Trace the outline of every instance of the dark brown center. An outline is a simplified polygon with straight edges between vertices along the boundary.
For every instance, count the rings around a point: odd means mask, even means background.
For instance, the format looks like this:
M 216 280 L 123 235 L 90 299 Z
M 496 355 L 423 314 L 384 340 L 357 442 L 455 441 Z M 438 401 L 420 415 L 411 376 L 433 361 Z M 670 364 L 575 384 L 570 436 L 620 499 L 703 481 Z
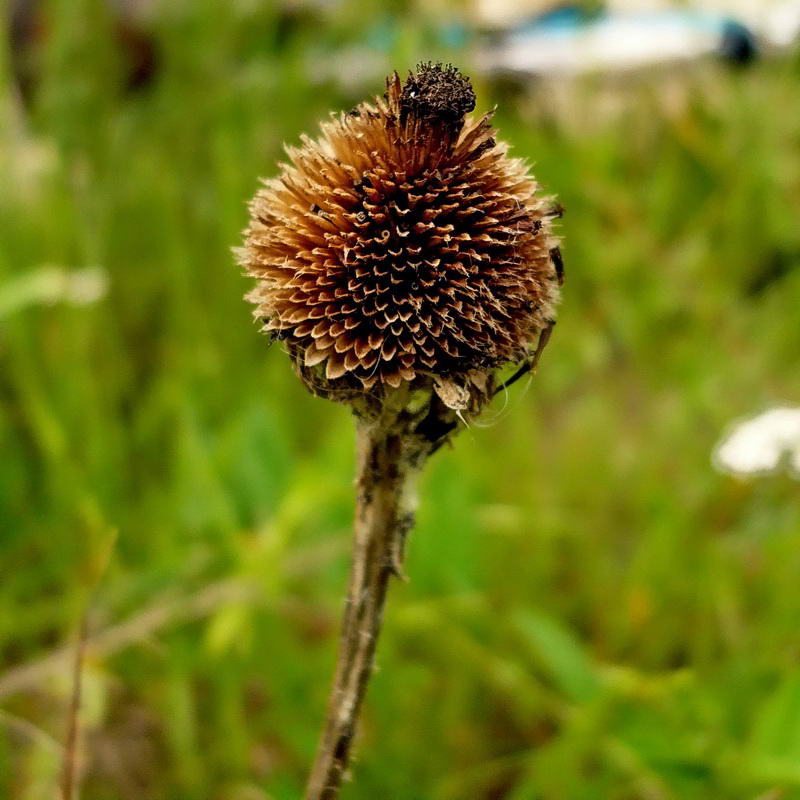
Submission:
M 434 125 L 442 125 L 452 130 L 461 128 L 464 116 L 475 108 L 475 95 L 470 80 L 461 74 L 457 68 L 451 65 L 424 63 L 418 65 L 416 72 L 410 74 L 403 86 L 399 102 L 402 124 L 411 116 Z

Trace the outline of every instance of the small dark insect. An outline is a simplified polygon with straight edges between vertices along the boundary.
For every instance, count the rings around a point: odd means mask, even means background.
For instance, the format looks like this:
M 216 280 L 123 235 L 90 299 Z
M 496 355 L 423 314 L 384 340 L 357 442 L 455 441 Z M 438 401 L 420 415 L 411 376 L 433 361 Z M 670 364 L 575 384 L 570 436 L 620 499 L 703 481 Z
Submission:
M 358 108 L 354 108 L 349 111 L 348 112 L 348 116 L 357 118 L 361 116 L 361 114 Z
M 552 262 L 555 268 L 558 281 L 560 286 L 563 285 L 564 279 L 564 269 L 563 258 L 559 247 L 555 247 L 549 251 Z

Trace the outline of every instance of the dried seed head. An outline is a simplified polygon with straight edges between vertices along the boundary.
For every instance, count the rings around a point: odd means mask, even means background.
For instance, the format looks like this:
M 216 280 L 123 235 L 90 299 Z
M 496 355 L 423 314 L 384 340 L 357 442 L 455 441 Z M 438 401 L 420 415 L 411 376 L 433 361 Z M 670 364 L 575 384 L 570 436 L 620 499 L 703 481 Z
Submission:
M 318 141 L 303 137 L 301 148 L 287 148 L 290 163 L 254 197 L 239 263 L 259 282 L 248 296 L 265 331 L 285 342 L 302 378 L 315 393 L 351 401 L 368 390 L 379 397 L 406 382 L 413 387 L 435 387 L 448 407 L 468 407 L 488 395 L 494 369 L 525 358 L 552 321 L 561 279 L 561 259 L 551 231 L 552 201 L 541 196 L 523 161 L 507 156 L 507 146 L 495 140 L 489 113 L 473 120 L 464 116 L 474 108 L 475 96 L 469 81 L 453 67 L 424 64 L 402 84 L 396 73 L 387 80 L 387 94 L 324 123 Z

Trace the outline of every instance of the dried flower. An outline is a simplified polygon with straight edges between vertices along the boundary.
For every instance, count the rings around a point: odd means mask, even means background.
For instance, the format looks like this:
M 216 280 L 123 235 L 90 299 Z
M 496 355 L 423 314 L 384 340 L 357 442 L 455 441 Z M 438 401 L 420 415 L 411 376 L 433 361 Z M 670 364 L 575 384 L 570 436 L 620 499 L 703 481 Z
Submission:
M 315 393 L 348 401 L 367 390 L 379 396 L 407 381 L 413 388 L 434 387 L 451 409 L 478 405 L 491 394 L 488 388 L 496 367 L 525 359 L 543 331 L 551 326 L 561 280 L 561 258 L 550 225 L 559 212 L 539 191 L 522 160 L 508 156 L 506 144 L 496 141 L 489 112 L 476 120 L 464 116 L 474 109 L 475 96 L 469 81 L 453 67 L 424 64 L 402 84 L 397 73 L 388 79 L 386 95 L 324 122 L 319 140 L 303 137 L 301 148 L 287 148 L 290 161 L 254 197 L 239 263 L 259 282 L 248 296 L 265 331 L 285 343 L 302 378 Z
M 291 162 L 255 196 L 239 261 L 259 283 L 248 296 L 265 331 L 285 342 L 301 378 L 314 393 L 352 403 L 357 419 L 357 492 L 352 566 L 336 671 L 323 732 L 306 791 L 306 800 L 336 800 L 348 764 L 359 711 L 372 670 L 390 577 L 402 574 L 405 540 L 413 525 L 415 504 L 414 479 L 426 461 L 456 430 L 460 411 L 476 411 L 496 393 L 496 370 L 504 364 L 523 362 L 506 384 L 534 365 L 550 333 L 562 275 L 561 256 L 551 230 L 552 219 L 561 212 L 538 193 L 538 187 L 521 160 L 508 157 L 506 146 L 495 141 L 489 113 L 474 121 L 465 116 L 474 109 L 475 96 L 469 81 L 454 68 L 424 64 L 402 84 L 397 73 L 387 80 L 387 94 L 323 124 L 321 138 L 287 150 Z

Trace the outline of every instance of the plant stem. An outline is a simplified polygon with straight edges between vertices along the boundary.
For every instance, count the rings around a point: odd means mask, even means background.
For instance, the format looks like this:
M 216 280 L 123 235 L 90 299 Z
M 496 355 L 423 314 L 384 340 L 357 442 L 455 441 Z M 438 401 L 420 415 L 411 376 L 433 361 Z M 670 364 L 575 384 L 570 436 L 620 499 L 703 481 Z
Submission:
M 79 783 L 78 776 L 78 753 L 80 730 L 80 715 L 82 699 L 82 681 L 86 647 L 89 626 L 87 609 L 83 614 L 81 619 L 75 651 L 72 675 L 72 690 L 69 709 L 68 728 L 61 773 L 60 786 L 61 800 L 77 800 Z
M 405 538 L 413 523 L 413 510 L 410 506 L 410 484 L 418 465 L 414 436 L 409 434 L 397 414 L 388 420 L 384 414 L 378 421 L 359 421 L 357 428 L 357 501 L 354 528 L 354 544 L 349 586 L 342 625 L 339 655 L 324 728 L 306 791 L 306 800 L 335 800 L 348 765 L 360 709 L 373 668 L 389 581 L 392 575 L 401 575 Z

